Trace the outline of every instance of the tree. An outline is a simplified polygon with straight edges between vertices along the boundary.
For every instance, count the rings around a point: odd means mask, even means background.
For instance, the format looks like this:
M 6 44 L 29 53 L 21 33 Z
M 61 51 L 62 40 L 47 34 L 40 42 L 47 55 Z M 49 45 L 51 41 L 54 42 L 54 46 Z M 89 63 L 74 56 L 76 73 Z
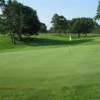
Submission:
M 9 32 L 11 36 L 12 42 L 14 44 L 16 44 L 16 40 L 15 42 L 16 38 L 15 36 L 19 34 L 17 34 L 19 29 L 18 27 L 20 26 L 19 22 L 21 22 L 20 17 L 19 19 L 20 15 L 20 7 L 23 6 L 23 5 L 19 3 L 15 0 L 8 0 L 5 7 L 4 12 L 3 10 L 3 15 L 5 19 L 8 29 Z
M 13 45 L 14 44 L 16 44 L 16 36 L 19 37 L 20 41 L 21 40 L 21 36 L 22 34 L 26 35 L 27 34 L 32 35 L 37 34 L 38 30 L 39 32 L 40 26 L 40 22 L 38 18 L 36 10 L 34 10 L 31 8 L 27 6 L 24 6 L 24 5 L 20 3 L 15 0 L 8 0 L 8 1 L 5 5 L 5 7 L 3 11 L 3 19 L 5 20 L 7 28 L 10 33 Z
M 2 10 L 3 10 L 3 9 L 5 6 L 5 0 L 0 0 L 0 6 Z
M 41 22 L 40 25 L 40 32 L 43 33 L 47 33 L 47 28 L 46 24 Z
M 58 14 L 54 14 L 53 18 L 52 16 L 52 21 L 50 22 L 54 25 L 52 25 L 53 30 L 54 30 L 58 33 L 59 33 L 60 36 L 60 33 L 65 33 L 67 29 L 68 24 L 66 18 L 63 16 L 61 15 L 60 17 Z
M 97 13 L 95 17 L 96 20 L 100 20 L 100 0 L 97 8 Z
M 53 30 L 56 30 L 56 33 L 59 28 L 59 23 L 58 25 L 59 21 L 59 15 L 58 14 L 54 14 L 52 18 L 51 23 L 53 24 L 52 27 Z
M 6 34 L 8 29 L 7 30 L 7 26 L 5 20 L 5 18 L 4 20 L 1 14 L 0 17 L 0 34 L 5 35 Z
M 82 17 L 84 18 L 76 18 L 72 19 L 71 24 L 72 28 L 72 32 L 75 33 L 79 34 L 78 35 L 79 38 L 80 36 L 80 34 L 83 33 L 84 35 L 88 35 L 86 34 L 92 32 L 92 31 L 95 27 L 95 23 L 96 23 L 92 18 L 88 18 Z
M 97 21 L 98 20 L 99 22 L 100 18 L 100 0 L 99 1 L 99 3 L 97 9 L 97 13 L 95 17 L 93 18 Z M 99 33 L 100 33 L 100 25 L 99 25 L 96 23 L 95 22 L 96 27 L 94 31 L 94 32 Z
M 0 14 L 0 32 L 2 33 L 4 30 L 4 20 L 2 14 Z M 0 0 L 0 6 L 2 13 L 5 6 L 5 0 Z
M 24 27 L 22 28 L 22 32 L 23 34 L 36 35 L 40 29 L 40 22 L 38 18 L 36 10 L 34 10 L 31 8 L 27 6 L 24 6 L 23 12 L 24 16 L 24 20 L 23 18 L 24 22 Z

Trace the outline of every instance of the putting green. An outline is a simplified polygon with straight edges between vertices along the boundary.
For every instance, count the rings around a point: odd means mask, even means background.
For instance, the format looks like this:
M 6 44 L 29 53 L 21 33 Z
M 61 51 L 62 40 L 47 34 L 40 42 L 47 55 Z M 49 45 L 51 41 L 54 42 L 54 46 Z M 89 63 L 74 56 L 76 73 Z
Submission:
M 65 100 L 69 98 L 71 98 L 69 100 L 73 99 L 76 100 L 80 98 L 82 98 L 80 100 L 88 99 L 89 100 L 95 100 L 93 99 L 88 98 L 92 96 L 93 96 L 99 100 L 100 94 L 99 96 L 100 91 L 99 87 L 100 81 L 100 46 L 98 45 L 83 45 L 81 46 L 70 46 L 59 48 L 42 49 L 38 50 L 21 51 L 15 52 L 10 52 L 0 53 L 0 91 L 0 95 L 1 99 L 4 98 L 4 100 L 7 100 L 5 99 L 5 95 L 11 99 L 6 99 L 9 100 L 21 100 L 21 98 L 26 100 L 29 99 L 30 96 L 33 96 L 34 100 L 36 99 L 39 100 L 58 100 L 57 97 L 62 98 L 64 99 L 58 99 L 61 100 Z M 14 96 L 12 93 L 13 91 L 16 95 L 16 90 L 18 94 L 19 93 L 18 97 Z M 80 92 L 77 92 L 81 94 L 72 94 L 70 94 L 75 92 L 76 93 L 75 90 Z M 62 95 L 62 89 L 66 94 Z M 40 97 L 42 96 L 43 94 L 45 98 Z M 37 96 L 37 92 L 38 90 L 39 94 Z M 46 96 L 50 94 L 50 97 Z M 23 92 L 23 91 L 28 91 L 24 93 Z M 54 92 L 54 96 L 52 96 L 53 94 L 52 93 Z M 27 99 L 23 98 L 23 94 L 25 98 Z M 58 94 L 57 90 L 58 91 L 60 92 Z M 86 90 L 87 91 L 89 92 L 87 94 Z M 69 93 L 69 97 L 67 93 Z M 42 92 L 40 91 L 43 90 Z

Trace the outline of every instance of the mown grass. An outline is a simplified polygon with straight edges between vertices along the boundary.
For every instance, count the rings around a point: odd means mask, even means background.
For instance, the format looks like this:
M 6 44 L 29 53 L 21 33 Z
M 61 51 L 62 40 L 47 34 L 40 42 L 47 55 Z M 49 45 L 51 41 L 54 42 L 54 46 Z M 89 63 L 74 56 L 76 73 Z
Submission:
M 80 85 L 82 86 L 78 85 L 80 86 L 67 87 L 63 87 L 59 89 L 49 89 L 37 90 L 30 88 L 20 89 L 16 88 L 18 89 L 10 88 L 4 88 L 0 89 L 0 90 L 4 90 L 0 93 L 4 95 L 3 96 L 2 95 L 1 100 L 67 100 L 65 99 L 70 100 L 85 100 L 83 99 L 88 100 L 98 100 L 100 99 L 99 95 L 100 91 L 99 87 L 100 87 L 99 85 Z
M 99 35 L 94 35 L 96 34 L 91 35 L 91 34 L 84 38 L 85 37 L 82 37 L 78 39 L 76 35 L 72 35 L 72 42 L 69 42 L 69 36 L 63 35 L 59 36 L 55 34 L 41 34 L 36 37 L 28 37 L 30 38 L 24 37 L 22 41 L 17 41 L 17 44 L 15 45 L 12 44 L 11 41 L 10 37 L 6 36 L 2 36 L 1 34 L 0 39 L 0 52 L 11 51 L 16 51 L 27 50 L 31 49 L 29 50 L 38 49 L 43 49 L 50 48 L 63 47 L 72 45 L 73 46 L 86 44 L 85 45 L 91 44 L 89 45 L 96 44 L 100 44 L 99 40 L 99 38 L 100 40 Z
M 8 44 L 8 47 L 5 50 L 5 47 L 1 46 L 2 48 L 0 55 L 0 100 L 99 100 L 100 98 L 100 45 L 99 47 L 100 42 L 100 38 L 98 37 L 90 37 L 78 39 L 75 37 L 73 37 L 73 41 L 70 43 L 67 38 L 62 36 L 48 35 L 40 35 L 32 44 L 27 38 L 24 42 L 16 46 L 12 47 L 12 44 Z M 2 41 L 1 44 L 6 42 L 8 43 L 8 39 L 6 36 L 7 41 L 4 41 L 4 37 L 2 37 Z M 60 44 L 59 42 L 55 43 L 55 41 L 62 41 L 64 42 Z M 38 44 L 39 45 L 34 45 L 34 42 Z M 28 41 L 28 44 L 25 42 L 26 41 Z M 13 51 L 14 52 L 9 52 L 9 51 Z M 37 41 L 37 40 L 41 40 L 41 41 Z M 42 41 L 43 39 L 45 42 Z M 66 42 L 65 44 L 63 43 Z

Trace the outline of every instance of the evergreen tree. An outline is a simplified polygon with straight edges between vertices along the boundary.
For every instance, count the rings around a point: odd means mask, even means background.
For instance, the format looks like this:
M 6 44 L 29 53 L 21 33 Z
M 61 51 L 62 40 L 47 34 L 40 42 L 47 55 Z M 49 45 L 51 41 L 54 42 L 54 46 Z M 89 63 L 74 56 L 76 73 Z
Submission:
M 95 17 L 96 20 L 100 20 L 100 0 L 97 8 L 97 13 Z

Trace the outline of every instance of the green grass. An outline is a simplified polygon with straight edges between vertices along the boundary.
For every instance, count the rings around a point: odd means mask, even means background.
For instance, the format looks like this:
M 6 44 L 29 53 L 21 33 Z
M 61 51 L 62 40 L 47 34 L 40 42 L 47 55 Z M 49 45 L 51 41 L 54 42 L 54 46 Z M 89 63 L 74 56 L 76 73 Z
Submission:
M 11 43 L 11 39 L 7 36 L 0 36 L 0 52 L 13 51 L 21 51 L 25 50 L 24 51 L 36 49 L 38 50 L 39 49 L 54 48 L 56 48 L 68 46 L 72 45 L 73 46 L 80 45 L 84 45 L 84 44 L 86 45 L 91 44 L 89 45 L 96 44 L 100 44 L 100 37 L 97 37 L 100 35 L 92 35 L 94 36 L 89 35 L 89 36 L 84 38 L 84 37 L 78 39 L 77 36 L 73 35 L 72 38 L 72 42 L 69 42 L 69 37 L 65 35 L 59 36 L 55 34 L 41 34 L 36 37 L 28 38 L 24 38 L 23 41 L 18 42 L 18 40 L 16 45 L 14 45 Z
M 78 39 L 74 36 L 72 43 L 67 42 L 68 38 L 51 35 L 42 35 L 37 38 L 37 39 L 35 37 L 35 45 L 33 41 L 32 44 L 28 39 L 26 40 L 24 40 L 24 44 L 22 43 L 19 45 L 13 47 L 11 44 L 5 49 L 5 47 L 1 46 L 4 42 L 2 37 L 0 47 L 2 47 L 2 49 L 0 55 L 0 100 L 100 100 L 100 45 L 99 47 L 100 42 L 100 38 L 98 37 L 94 37 L 82 39 Z M 25 42 L 28 40 L 28 44 Z M 7 40 L 6 42 L 8 42 L 8 37 Z M 39 41 L 37 41 L 38 38 Z

